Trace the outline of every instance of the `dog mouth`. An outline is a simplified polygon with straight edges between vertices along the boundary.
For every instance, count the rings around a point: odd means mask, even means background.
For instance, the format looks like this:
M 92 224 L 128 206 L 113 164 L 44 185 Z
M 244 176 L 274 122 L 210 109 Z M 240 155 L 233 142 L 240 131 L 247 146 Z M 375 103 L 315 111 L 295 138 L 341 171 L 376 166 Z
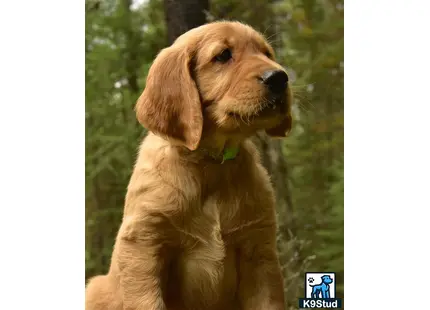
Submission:
M 228 116 L 238 118 L 257 119 L 266 118 L 270 118 L 286 114 L 287 103 L 285 98 L 270 98 L 272 99 L 267 99 L 259 103 L 255 108 L 248 111 L 241 112 L 231 111 L 227 112 Z

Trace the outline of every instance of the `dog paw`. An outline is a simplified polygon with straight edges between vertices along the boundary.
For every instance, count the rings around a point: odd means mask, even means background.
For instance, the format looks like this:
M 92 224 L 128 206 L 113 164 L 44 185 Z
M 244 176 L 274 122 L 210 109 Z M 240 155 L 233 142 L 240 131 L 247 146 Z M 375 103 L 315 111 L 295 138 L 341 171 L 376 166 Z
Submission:
M 314 278 L 310 277 L 308 280 L 309 283 L 313 283 L 314 282 Z

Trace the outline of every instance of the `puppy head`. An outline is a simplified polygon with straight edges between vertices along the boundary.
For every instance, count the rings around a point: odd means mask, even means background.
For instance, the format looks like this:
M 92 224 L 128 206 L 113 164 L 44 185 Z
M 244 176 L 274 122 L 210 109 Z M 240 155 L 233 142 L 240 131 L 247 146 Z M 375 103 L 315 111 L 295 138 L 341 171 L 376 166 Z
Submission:
M 321 277 L 323 283 L 328 284 L 332 283 L 333 281 L 329 275 L 325 275 Z
M 206 25 L 206 34 L 202 40 L 200 49 L 196 56 L 196 81 L 202 98 L 206 116 L 216 123 L 217 128 L 225 133 L 234 134 L 252 135 L 258 130 L 265 129 L 268 134 L 272 136 L 285 137 L 290 130 L 292 121 L 290 108 L 292 99 L 292 94 L 288 84 L 288 77 L 284 69 L 274 59 L 274 52 L 263 36 L 247 25 L 236 22 L 219 22 Z
M 181 144 L 192 150 L 198 147 L 202 135 L 204 122 L 221 134 L 245 137 L 253 134 L 258 130 L 264 129 L 271 136 L 285 137 L 291 128 L 291 105 L 292 97 L 286 72 L 274 59 L 274 52 L 263 36 L 248 26 L 237 22 L 215 22 L 191 30 L 178 38 L 172 46 L 161 51 L 150 68 L 145 88 L 136 105 L 137 118 L 147 129 L 170 140 Z

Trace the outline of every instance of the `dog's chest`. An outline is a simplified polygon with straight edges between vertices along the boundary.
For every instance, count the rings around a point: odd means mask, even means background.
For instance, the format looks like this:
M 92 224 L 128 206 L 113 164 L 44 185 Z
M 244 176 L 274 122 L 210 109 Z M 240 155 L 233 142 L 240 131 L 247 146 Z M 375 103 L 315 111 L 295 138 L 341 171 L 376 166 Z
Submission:
M 225 301 L 234 297 L 236 285 L 236 254 L 233 246 L 228 243 L 228 240 L 223 239 L 223 228 L 233 215 L 233 212 L 224 212 L 225 207 L 224 205 L 225 201 L 219 199 L 218 196 L 213 196 L 208 199 L 204 203 L 200 214 L 196 214 L 193 219 L 195 224 L 189 235 L 184 234 L 184 246 L 177 261 L 178 279 L 180 283 L 181 298 L 187 308 L 192 309 L 199 309 L 213 305 L 218 305 L 221 301 Z M 237 209 L 237 206 L 230 205 L 233 209 Z M 202 296 L 200 301 L 198 296 Z

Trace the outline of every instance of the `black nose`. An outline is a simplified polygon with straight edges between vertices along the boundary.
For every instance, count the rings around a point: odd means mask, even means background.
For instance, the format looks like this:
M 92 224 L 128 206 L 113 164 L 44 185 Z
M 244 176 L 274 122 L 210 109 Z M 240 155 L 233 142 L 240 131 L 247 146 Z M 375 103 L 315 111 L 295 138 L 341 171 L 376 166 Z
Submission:
M 287 84 L 288 80 L 288 76 L 285 71 L 281 70 L 272 70 L 264 72 L 261 78 L 264 84 L 267 85 L 270 90 L 275 94 L 279 94 L 285 91 Z

